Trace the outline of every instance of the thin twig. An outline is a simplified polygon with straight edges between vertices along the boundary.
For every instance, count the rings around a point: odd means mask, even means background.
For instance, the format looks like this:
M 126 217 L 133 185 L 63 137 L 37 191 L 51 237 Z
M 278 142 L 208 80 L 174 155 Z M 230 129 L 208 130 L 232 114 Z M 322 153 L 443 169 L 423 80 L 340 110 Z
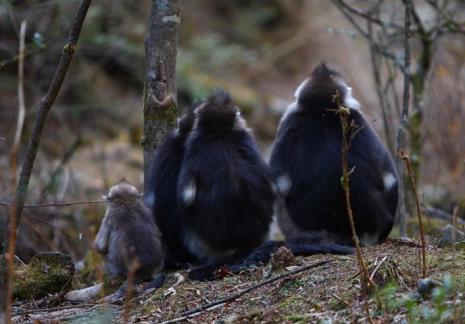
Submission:
M 281 274 L 260 282 L 238 292 L 209 303 L 207 303 L 192 309 L 181 314 L 181 316 L 177 318 L 162 322 L 163 324 L 174 323 L 181 321 L 184 321 L 216 306 L 221 305 L 227 302 L 232 301 L 254 290 L 263 286 L 281 279 L 283 279 L 301 272 L 317 267 L 327 264 L 331 262 L 331 260 L 326 260 L 304 266 L 294 270 Z
M 408 128 L 409 122 L 410 90 L 411 75 L 410 74 L 410 62 L 411 60 L 409 38 L 410 40 L 411 12 L 412 5 L 411 0 L 406 0 L 405 5 L 405 17 L 404 40 L 404 71 L 405 69 L 404 78 L 402 104 L 401 116 L 396 138 L 396 151 L 406 150 L 407 146 L 407 142 L 406 133 Z M 406 204 L 406 187 L 403 169 L 400 161 L 398 161 L 397 168 L 400 175 L 399 186 L 399 205 L 398 210 L 400 237 L 406 236 L 407 227 L 406 226 L 407 217 Z
M 75 205 L 96 204 L 106 203 L 107 202 L 103 200 L 99 200 L 97 201 L 86 201 L 68 202 L 58 203 L 36 204 L 23 205 L 23 208 L 37 208 L 56 207 L 62 207 Z M 8 206 L 12 203 L 10 202 L 0 201 L 0 205 L 7 206 Z
M 333 297 L 339 301 L 343 303 L 347 306 L 349 307 L 351 306 L 350 303 L 344 300 L 340 297 L 335 294 L 331 294 L 332 298 Z
M 132 298 L 134 289 L 134 281 L 136 272 L 140 267 L 140 263 L 139 261 L 136 257 L 131 263 L 128 270 L 127 282 L 127 286 L 124 303 L 123 308 L 123 313 L 122 317 L 123 323 L 129 323 L 129 315 L 131 303 Z
M 426 245 L 424 235 L 424 231 L 421 214 L 421 209 L 417 191 L 416 187 L 415 178 L 414 178 L 410 160 L 410 158 L 402 149 L 399 153 L 400 157 L 405 163 L 407 168 L 407 172 L 409 177 L 416 204 L 416 208 L 419 224 L 420 235 L 421 249 L 421 257 L 420 268 L 423 278 L 425 278 L 427 274 L 426 269 Z
M 457 228 L 458 219 L 458 215 L 459 207 L 460 206 L 456 205 L 453 210 L 452 217 L 452 224 L 454 228 Z
M 375 42 L 368 32 L 363 29 L 357 22 L 347 11 L 342 0 L 332 0 L 332 1 L 340 11 L 343 15 L 351 24 L 357 31 L 358 33 L 366 39 L 372 49 L 378 54 L 390 60 L 394 63 L 397 68 L 403 72 L 405 72 L 404 67 L 399 61 L 396 55 L 388 51 L 386 47 L 379 44 Z
M 382 21 L 376 17 L 372 16 L 373 12 L 377 10 L 382 3 L 384 1 L 379 1 L 373 8 L 365 12 L 358 9 L 358 8 L 351 6 L 343 1 L 344 0 L 338 0 L 338 3 L 344 8 L 351 13 L 364 19 L 372 23 L 374 23 L 380 26 L 383 26 L 387 24 L 398 29 L 400 29 L 403 27 L 396 24 L 391 21 L 387 22 L 386 21 Z
M 14 191 L 16 185 L 17 163 L 17 159 L 23 128 L 25 116 L 24 91 L 24 54 L 26 29 L 27 23 L 23 21 L 20 28 L 20 39 L 18 59 L 18 98 L 19 110 L 16 130 L 13 144 L 10 154 L 11 188 Z M 14 268 L 14 261 L 16 245 L 16 231 L 10 230 L 7 237 L 9 247 L 5 256 L 7 269 L 5 281 L 6 289 L 6 299 L 5 312 L 6 322 L 11 323 L 13 293 L 12 288 L 12 283 Z M 17 210 L 13 203 L 9 209 L 9 223 L 16 225 L 17 219 Z M 0 280 L 4 280 L 1 277 Z
M 82 0 L 80 4 L 77 12 L 71 24 L 68 40 L 63 49 L 62 55 L 56 71 L 46 94 L 40 102 L 32 131 L 25 154 L 25 156 L 16 190 L 14 203 L 16 211 L 17 220 L 15 224 L 9 223 L 6 230 L 16 232 L 21 220 L 22 212 L 26 199 L 31 175 L 45 123 L 47 115 L 54 103 L 57 97 L 66 75 L 74 55 L 79 37 L 91 0 Z M 7 240 L 3 250 L 7 252 L 9 244 Z
M 361 249 L 360 242 L 356 230 L 353 213 L 351 205 L 350 184 L 350 175 L 353 170 L 349 170 L 348 154 L 350 148 L 350 144 L 357 130 L 352 123 L 349 124 L 350 109 L 340 105 L 336 113 L 337 113 L 340 119 L 342 131 L 341 157 L 342 161 L 342 173 L 341 184 L 344 192 L 347 211 L 353 240 L 356 250 L 356 254 L 361 274 L 362 293 L 364 300 L 364 308 L 369 322 L 372 323 L 373 321 L 370 315 L 367 295 L 369 286 L 375 287 L 374 283 L 370 278 Z M 336 100 L 340 101 L 340 96 L 336 94 Z
M 67 309 L 80 308 L 91 307 L 98 306 L 101 304 L 95 303 L 88 303 L 86 304 L 79 304 L 62 306 L 49 308 L 43 308 L 31 309 L 15 312 L 13 316 L 17 316 L 34 313 L 58 311 Z

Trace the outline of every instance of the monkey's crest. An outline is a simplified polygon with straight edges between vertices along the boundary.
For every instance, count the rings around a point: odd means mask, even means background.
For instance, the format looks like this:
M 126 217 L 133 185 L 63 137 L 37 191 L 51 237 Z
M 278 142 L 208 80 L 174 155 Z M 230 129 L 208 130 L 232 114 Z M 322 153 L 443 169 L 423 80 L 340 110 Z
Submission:
M 296 91 L 295 95 L 298 103 L 304 107 L 308 107 L 311 109 L 321 111 L 331 109 L 337 109 L 339 105 L 343 104 L 349 108 L 357 110 L 359 109 L 359 102 L 352 97 L 352 90 L 346 83 L 342 76 L 336 71 L 330 68 L 323 60 L 312 72 L 308 78 L 302 82 Z
M 111 187 L 107 195 L 103 195 L 103 199 L 110 203 L 123 204 L 132 204 L 136 201 L 141 198 L 142 194 L 138 192 L 136 188 L 126 180 L 123 178 L 115 185 Z
M 208 98 L 199 106 L 195 110 L 197 121 L 197 126 L 201 128 L 206 128 L 212 130 L 217 129 L 221 129 L 234 126 L 236 118 L 239 112 L 238 108 L 234 104 L 229 93 L 225 90 L 221 88 L 215 88 Z
M 227 107 L 232 105 L 232 100 L 230 95 L 225 89 L 218 87 L 213 89 L 212 93 L 210 95 L 207 99 L 207 103 L 214 106 L 219 107 Z

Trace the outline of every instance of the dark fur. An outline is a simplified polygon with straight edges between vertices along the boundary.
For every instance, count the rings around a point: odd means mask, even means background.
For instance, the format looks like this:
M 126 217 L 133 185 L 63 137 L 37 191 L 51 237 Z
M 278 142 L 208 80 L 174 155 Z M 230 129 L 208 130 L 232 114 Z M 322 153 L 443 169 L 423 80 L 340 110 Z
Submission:
M 181 218 L 177 204 L 177 187 L 178 177 L 184 156 L 185 148 L 185 143 L 193 125 L 194 117 L 193 110 L 195 106 L 189 108 L 184 116 L 179 120 L 178 129 L 168 134 L 165 140 L 152 159 L 146 186 L 145 195 L 146 204 L 152 209 L 157 223 L 163 235 L 162 240 L 166 258 L 165 261 L 167 268 L 177 268 L 181 266 L 185 263 L 194 261 L 194 259 L 183 245 L 183 238 L 182 234 L 183 222 Z
M 314 233 L 328 233 L 330 240 L 342 244 L 352 244 L 351 234 L 343 190 L 341 186 L 342 167 L 341 162 L 341 146 L 342 138 L 340 121 L 334 110 L 338 108 L 338 102 L 344 102 L 347 92 L 345 83 L 339 74 L 331 70 L 323 63 L 316 68 L 297 99 L 296 110 L 288 114 L 280 125 L 272 151 L 270 163 L 273 175 L 277 178 L 287 174 L 291 183 L 290 191 L 283 195 L 285 211 L 292 222 L 303 234 L 300 238 L 307 243 L 312 237 L 321 240 Z M 397 175 L 391 155 L 359 111 L 351 109 L 350 119 L 359 129 L 352 141 L 348 155 L 349 168 L 355 168 L 350 178 L 351 203 L 358 235 L 379 233 L 378 242 L 386 238 L 391 231 L 397 207 L 398 196 L 397 185 Z M 392 174 L 396 181 L 389 190 L 385 188 L 383 177 L 386 172 Z M 288 239 L 299 240 L 299 235 L 284 233 Z
M 160 233 L 154 221 L 151 211 L 145 206 L 136 190 L 126 182 L 122 181 L 113 187 L 110 191 L 109 195 L 105 196 L 108 202 L 107 210 L 94 243 L 95 249 L 104 255 L 105 263 L 105 269 L 111 278 L 123 279 L 127 277 L 129 269 L 132 267 L 135 260 L 139 261 L 139 266 L 135 273 L 135 279 L 138 281 L 143 281 L 151 279 L 156 272 L 160 271 L 163 266 L 163 254 L 161 248 Z M 132 187 L 134 190 L 127 189 Z
M 251 134 L 237 123 L 236 115 L 239 111 L 226 91 L 218 89 L 201 105 L 196 109 L 195 126 L 188 139 L 178 184 L 178 192 L 179 202 L 182 212 L 185 245 L 198 260 L 204 262 L 226 262 L 244 257 L 265 240 L 272 220 L 272 208 L 274 197 L 269 170 L 263 159 Z M 190 204 L 182 199 L 184 190 L 191 184 L 195 184 L 196 192 L 195 198 Z M 196 249 L 192 237 L 201 240 L 205 249 Z

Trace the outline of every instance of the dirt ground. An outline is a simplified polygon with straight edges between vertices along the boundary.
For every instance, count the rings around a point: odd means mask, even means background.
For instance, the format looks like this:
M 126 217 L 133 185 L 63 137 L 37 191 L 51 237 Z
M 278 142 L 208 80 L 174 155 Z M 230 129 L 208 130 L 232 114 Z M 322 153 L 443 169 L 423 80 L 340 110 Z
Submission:
M 279 268 L 272 263 L 235 275 L 209 282 L 197 282 L 188 280 L 186 272 L 169 273 L 163 288 L 144 292 L 125 305 L 95 304 L 84 304 L 78 305 L 62 304 L 56 307 L 40 310 L 35 308 L 33 303 L 16 304 L 14 321 L 18 323 L 39 321 L 43 323 L 58 321 L 73 323 L 97 323 L 120 322 L 145 323 L 171 321 L 202 323 L 270 323 L 321 322 L 325 323 L 340 322 L 451 322 L 463 320 L 462 293 L 465 281 L 463 251 L 460 247 L 443 249 L 427 247 L 428 276 L 437 280 L 439 287 L 432 289 L 424 295 L 417 294 L 421 286 L 417 282 L 421 275 L 419 267 L 419 246 L 412 242 L 390 240 L 380 245 L 363 249 L 370 276 L 378 288 L 370 288 L 367 299 L 363 298 L 356 256 L 317 255 L 297 258 L 286 266 Z M 305 267 L 318 264 L 323 261 L 328 262 L 300 272 Z M 368 306 L 370 314 L 369 320 L 366 310 Z M 291 272 L 296 274 L 284 275 Z M 259 287 L 253 286 L 262 283 Z

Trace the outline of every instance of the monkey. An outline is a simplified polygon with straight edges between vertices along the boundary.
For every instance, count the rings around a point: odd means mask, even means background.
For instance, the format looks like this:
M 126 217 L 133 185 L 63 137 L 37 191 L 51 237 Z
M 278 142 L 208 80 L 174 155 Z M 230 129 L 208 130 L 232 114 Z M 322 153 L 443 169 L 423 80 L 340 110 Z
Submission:
M 111 280 L 120 280 L 126 278 L 129 272 L 134 268 L 134 278 L 137 283 L 152 279 L 154 275 L 161 271 L 164 263 L 161 242 L 161 234 L 153 218 L 151 211 L 145 206 L 137 189 L 123 178 L 109 190 L 108 194 L 102 197 L 107 203 L 105 215 L 92 247 L 104 256 L 105 270 Z
M 165 274 L 160 272 L 163 268 L 164 262 L 161 244 L 161 234 L 154 220 L 150 209 L 142 202 L 141 195 L 136 188 L 123 178 L 115 185 L 111 187 L 107 195 L 103 195 L 103 199 L 107 202 L 106 212 L 96 237 L 93 243 L 93 248 L 98 252 L 103 255 L 105 270 L 112 285 L 122 283 L 132 271 L 134 282 L 138 284 L 150 280 L 143 290 L 161 287 L 165 279 Z M 103 288 L 103 283 L 99 283 L 89 287 L 68 292 L 65 296 L 66 301 L 87 301 L 99 296 Z M 114 293 L 102 299 L 107 302 L 114 302 L 120 300 L 126 293 L 126 283 L 123 283 Z
M 398 201 L 398 177 L 391 154 L 371 127 L 361 111 L 359 102 L 352 95 L 352 90 L 340 74 L 322 62 L 313 71 L 308 78 L 304 80 L 295 92 L 295 101 L 288 106 L 279 124 L 276 137 L 272 146 L 270 161 L 270 166 L 279 196 L 277 204 L 278 221 L 287 242 L 354 246 L 343 189 L 341 185 L 342 169 L 341 155 L 342 135 L 341 123 L 336 111 L 341 105 L 349 109 L 349 124 L 355 125 L 356 129 L 352 138 L 348 154 L 351 203 L 356 230 L 362 245 L 366 246 L 383 241 L 391 231 L 396 213 Z
M 178 178 L 177 195 L 181 218 L 182 244 L 197 261 L 203 264 L 214 264 L 233 262 L 245 257 L 266 240 L 272 218 L 275 197 L 270 170 L 260 153 L 259 149 L 238 108 L 233 102 L 229 92 L 217 87 L 211 95 L 194 110 L 194 122 L 185 144 L 185 153 Z
M 185 147 L 185 143 L 194 123 L 194 115 L 193 111 L 198 104 L 194 103 L 178 121 L 178 125 L 176 129 L 168 134 L 159 148 L 152 158 L 150 162 L 149 170 L 144 192 L 144 202 L 151 209 L 162 234 L 162 245 L 164 250 L 165 260 L 165 268 L 170 269 L 182 268 L 187 263 L 191 263 L 196 260 L 189 252 L 183 244 L 183 223 L 179 211 L 177 197 L 177 184 L 182 162 L 184 158 Z

